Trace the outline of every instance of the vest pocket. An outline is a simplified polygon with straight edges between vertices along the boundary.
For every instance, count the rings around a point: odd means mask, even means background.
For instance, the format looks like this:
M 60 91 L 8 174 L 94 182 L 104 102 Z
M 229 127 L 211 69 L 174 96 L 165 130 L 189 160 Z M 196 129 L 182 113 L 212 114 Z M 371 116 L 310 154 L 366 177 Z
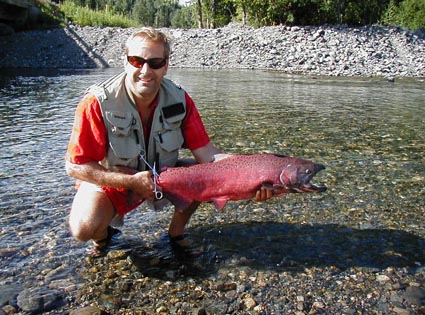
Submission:
M 132 127 L 134 119 L 132 113 L 125 112 L 111 111 L 106 111 L 106 118 L 113 134 L 117 136 L 128 136 Z
M 109 140 L 111 149 L 116 157 L 124 161 L 132 160 L 133 159 L 138 158 L 138 156 L 140 152 L 140 146 L 136 141 L 135 139 L 128 137 L 119 137 L 112 136 Z
M 156 141 L 159 145 L 161 149 L 167 152 L 173 152 L 179 150 L 182 146 L 184 142 L 184 138 L 183 137 L 180 129 L 176 129 L 172 130 L 169 130 L 162 133 L 159 133 L 154 136 Z
M 113 155 L 121 161 L 116 161 L 125 163 L 131 160 L 137 158 L 140 152 L 141 148 L 139 141 L 139 136 L 135 120 L 132 113 L 126 112 L 110 111 L 106 111 L 106 115 L 107 125 L 111 132 L 108 134 L 109 138 L 110 149 L 113 151 Z

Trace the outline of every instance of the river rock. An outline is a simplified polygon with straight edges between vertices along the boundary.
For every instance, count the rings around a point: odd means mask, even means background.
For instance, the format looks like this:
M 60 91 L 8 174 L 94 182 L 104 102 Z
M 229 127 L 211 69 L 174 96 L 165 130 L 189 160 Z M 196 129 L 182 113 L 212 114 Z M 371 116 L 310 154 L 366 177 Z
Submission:
M 236 23 L 232 23 L 224 27 L 216 29 L 162 29 L 173 37 L 170 63 L 172 67 L 189 68 L 234 69 L 257 69 L 276 70 L 288 73 L 341 76 L 381 76 L 386 78 L 403 77 L 425 77 L 425 38 L 422 31 L 411 32 L 405 29 L 394 27 L 373 26 L 351 27 L 338 25 L 334 26 L 274 26 L 255 28 Z M 69 68 L 73 69 L 92 68 L 122 67 L 125 41 L 137 28 L 97 27 L 82 27 L 71 24 L 62 29 L 19 32 L 12 35 L 0 36 L 0 68 L 8 67 L 39 68 Z
M 106 312 L 99 309 L 99 308 L 92 306 L 88 306 L 86 307 L 80 308 L 72 311 L 71 310 L 70 315 L 107 315 L 110 314 Z
M 411 286 L 407 287 L 405 292 L 404 295 L 405 300 L 410 304 L 413 304 L 417 306 L 425 306 L 425 288 L 423 288 L 416 286 Z
M 19 293 L 17 300 L 17 305 L 24 311 L 32 313 L 39 313 L 53 309 L 58 307 L 63 304 L 62 295 L 59 291 L 45 288 L 41 287 L 31 288 L 26 289 Z
M 3 306 L 7 304 L 12 305 L 16 305 L 16 301 L 18 293 L 22 290 L 22 286 L 17 284 L 9 284 L 7 285 L 2 285 L 0 292 L 0 306 Z

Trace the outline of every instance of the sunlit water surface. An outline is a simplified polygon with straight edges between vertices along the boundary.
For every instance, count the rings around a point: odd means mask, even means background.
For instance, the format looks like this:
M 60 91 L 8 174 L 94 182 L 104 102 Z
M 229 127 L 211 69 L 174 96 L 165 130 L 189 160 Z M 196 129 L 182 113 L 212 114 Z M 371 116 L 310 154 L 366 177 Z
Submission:
M 240 153 L 269 152 L 308 158 L 326 165 L 327 169 L 318 175 L 314 182 L 328 186 L 328 192 L 315 195 L 292 195 L 262 203 L 247 201 L 229 203 L 223 212 L 216 213 L 211 205 L 204 205 L 194 216 L 190 230 L 196 240 L 206 242 L 211 251 L 219 250 L 221 256 L 239 253 L 261 265 L 280 266 L 288 258 L 306 264 L 323 264 L 330 259 L 332 264 L 364 264 L 385 267 L 393 262 L 393 258 L 379 261 L 382 244 L 393 244 L 399 252 L 404 246 L 397 241 L 411 244 L 404 253 L 407 264 L 424 263 L 423 257 L 411 253 L 422 246 L 425 235 L 425 177 L 425 96 L 424 81 L 404 79 L 391 83 L 381 79 L 317 78 L 258 71 L 214 71 L 170 69 L 169 77 L 182 85 L 193 96 L 213 142 L 225 152 Z M 86 245 L 72 239 L 67 228 L 67 219 L 74 192 L 73 181 L 64 173 L 64 157 L 76 106 L 87 86 L 107 78 L 119 70 L 97 71 L 34 75 L 0 75 L 0 222 L 0 283 L 18 282 L 27 284 L 39 280 L 41 275 L 61 265 L 65 266 L 63 274 L 57 274 L 56 278 L 78 277 L 79 261 L 84 258 Z M 122 243 L 143 248 L 155 248 L 156 241 L 161 243 L 172 211 L 170 207 L 158 212 L 141 207 L 126 218 Z M 356 236 L 354 255 L 346 246 Z M 206 264 L 215 264 L 212 253 Z M 244 241 L 251 246 L 240 246 Z M 401 232 L 391 236 L 396 229 Z M 346 242 L 339 249 L 339 242 Z

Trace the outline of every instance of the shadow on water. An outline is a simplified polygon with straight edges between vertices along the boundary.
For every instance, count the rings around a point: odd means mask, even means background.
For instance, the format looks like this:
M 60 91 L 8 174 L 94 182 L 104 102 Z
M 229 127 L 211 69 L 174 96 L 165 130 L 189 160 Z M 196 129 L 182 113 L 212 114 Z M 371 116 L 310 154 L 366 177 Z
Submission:
M 320 225 L 297 225 L 284 223 L 266 222 L 249 222 L 215 226 L 194 227 L 190 230 L 191 236 L 195 243 L 195 248 L 204 248 L 199 255 L 192 255 L 173 250 L 165 236 L 160 237 L 157 242 L 150 248 L 137 248 L 136 244 L 127 244 L 133 249 L 130 256 L 134 264 L 143 275 L 160 278 L 179 277 L 206 277 L 217 272 L 220 267 L 235 268 L 244 266 L 259 270 L 265 269 L 277 272 L 285 271 L 298 272 L 310 267 L 324 267 L 335 266 L 341 269 L 356 267 L 376 269 L 384 269 L 388 267 L 418 267 L 425 264 L 425 240 L 411 233 L 399 230 L 371 229 L 354 229 L 339 225 L 330 224 Z

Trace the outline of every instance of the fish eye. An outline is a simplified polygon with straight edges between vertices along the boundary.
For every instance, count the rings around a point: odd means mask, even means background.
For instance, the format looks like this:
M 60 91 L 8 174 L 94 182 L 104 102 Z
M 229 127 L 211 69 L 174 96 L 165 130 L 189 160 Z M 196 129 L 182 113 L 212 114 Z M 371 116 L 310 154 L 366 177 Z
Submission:
M 312 173 L 311 169 L 306 169 L 305 172 L 307 174 L 311 174 Z

